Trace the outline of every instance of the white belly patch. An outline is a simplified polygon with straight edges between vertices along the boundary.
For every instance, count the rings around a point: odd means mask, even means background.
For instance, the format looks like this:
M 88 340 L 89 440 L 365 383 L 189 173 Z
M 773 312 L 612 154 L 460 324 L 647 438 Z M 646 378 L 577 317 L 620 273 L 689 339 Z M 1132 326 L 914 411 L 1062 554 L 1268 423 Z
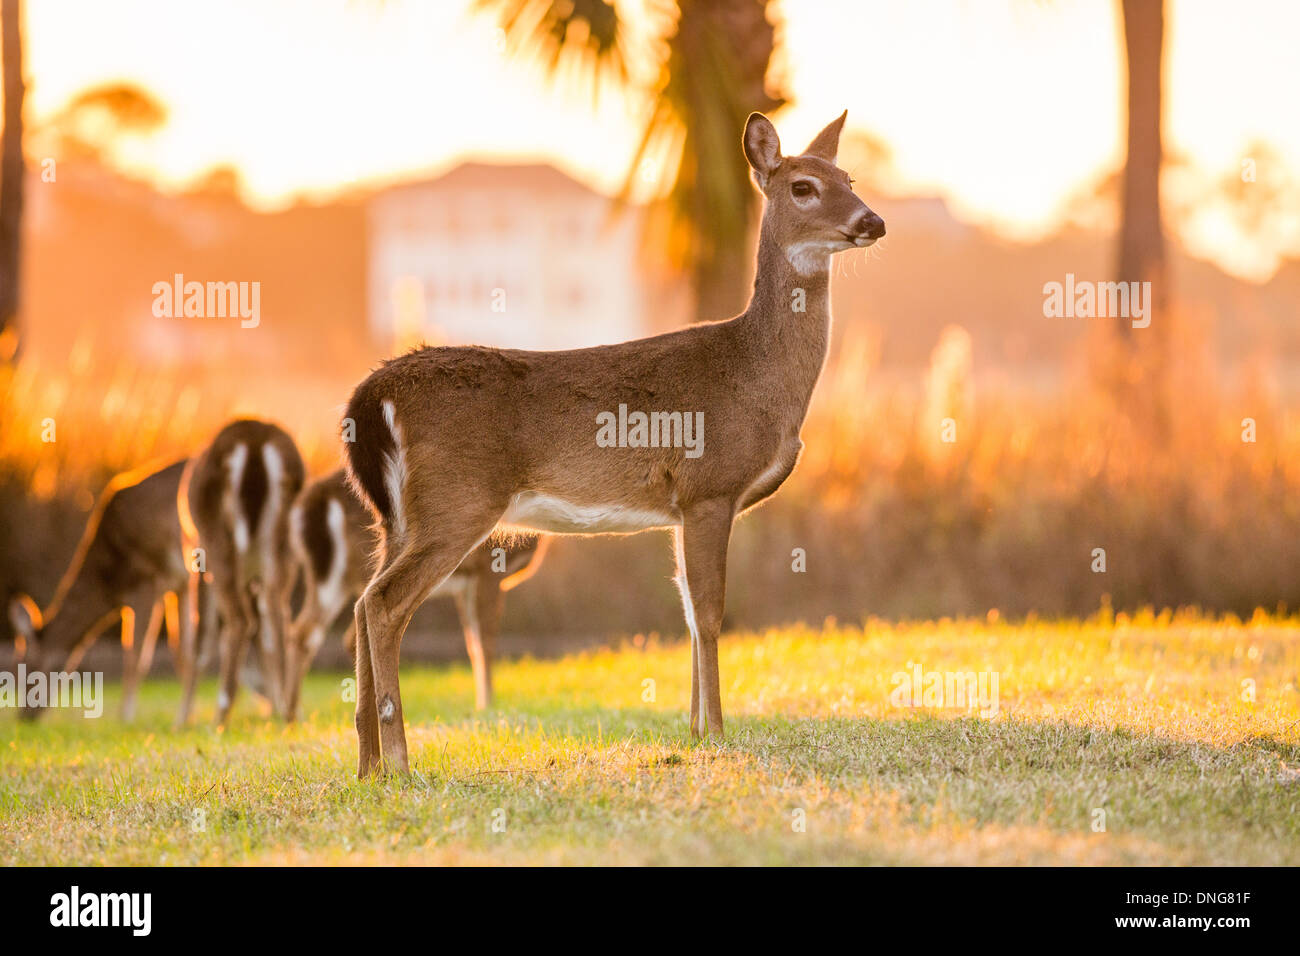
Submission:
M 499 524 L 543 532 L 566 534 L 630 533 L 644 530 L 674 526 L 679 523 L 678 519 L 666 513 L 614 504 L 584 505 L 536 492 L 522 492 L 515 495 Z

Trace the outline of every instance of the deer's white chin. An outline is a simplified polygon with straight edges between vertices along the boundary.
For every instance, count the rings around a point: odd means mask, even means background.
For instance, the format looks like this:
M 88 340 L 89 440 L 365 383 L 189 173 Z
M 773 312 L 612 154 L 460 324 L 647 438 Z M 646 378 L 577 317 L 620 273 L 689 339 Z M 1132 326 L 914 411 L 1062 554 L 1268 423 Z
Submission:
M 854 241 L 854 245 L 859 248 L 865 248 L 874 245 L 878 240 L 874 238 L 863 237 L 859 237 Z
M 853 244 L 845 239 L 818 239 L 795 242 L 786 247 L 784 251 L 787 259 L 799 275 L 807 276 L 829 269 L 829 256 L 833 253 L 852 248 Z

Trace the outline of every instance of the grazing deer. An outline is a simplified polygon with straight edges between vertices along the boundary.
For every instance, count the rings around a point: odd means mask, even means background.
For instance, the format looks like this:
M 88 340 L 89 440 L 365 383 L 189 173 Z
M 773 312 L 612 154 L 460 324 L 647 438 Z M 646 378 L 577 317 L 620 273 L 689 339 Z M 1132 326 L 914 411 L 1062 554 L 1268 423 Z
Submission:
M 37 671 L 60 665 L 65 672 L 74 671 L 93 642 L 115 619 L 120 620 L 121 644 L 124 652 L 122 715 L 127 721 L 134 717 L 139 680 L 150 668 L 159 631 L 166 616 L 171 636 L 181 632 L 180 645 L 194 648 L 199 642 L 196 621 L 176 619 L 177 597 L 186 586 L 187 573 L 183 558 L 176 497 L 187 462 L 182 460 L 156 471 L 144 467 L 115 477 L 99 498 L 70 565 L 44 613 L 26 594 L 13 598 L 8 612 L 20 645 L 19 655 Z M 184 672 L 187 663 L 178 659 L 178 669 Z
M 261 669 L 274 714 L 284 715 L 285 638 L 295 568 L 289 543 L 288 524 L 290 509 L 304 482 L 304 466 L 292 438 L 278 426 L 257 420 L 238 420 L 224 427 L 204 452 L 192 461 L 179 491 L 179 512 L 186 554 L 194 556 L 187 593 L 188 617 L 199 617 L 200 579 L 208 572 L 221 622 L 219 649 L 220 671 L 217 724 L 226 724 L 238 688 L 239 676 L 249 641 L 257 634 Z M 192 699 L 194 675 L 188 675 L 183 697 Z
M 384 363 L 355 389 L 346 413 L 356 431 L 346 446 L 350 474 L 380 522 L 379 568 L 356 605 L 359 776 L 382 766 L 409 770 L 397 665 L 401 637 L 415 608 L 498 524 L 560 534 L 629 533 L 655 528 L 674 529 L 678 582 L 692 645 L 691 733 L 723 733 L 717 646 L 724 605 L 726 559 L 731 528 L 736 516 L 774 493 L 792 471 L 802 448 L 800 430 L 827 353 L 830 332 L 829 259 L 834 252 L 871 245 L 885 233 L 884 222 L 853 193 L 849 176 L 834 165 L 844 114 L 826 127 L 800 156 L 783 156 L 772 122 L 757 112 L 749 117 L 741 145 L 766 203 L 759 238 L 754 291 L 746 311 L 733 318 L 621 344 L 569 351 L 535 352 L 477 347 L 422 348 Z
M 372 576 L 374 552 L 377 540 L 368 511 L 348 483 L 343 469 L 308 484 L 291 513 L 291 539 L 303 572 L 304 604 L 290 628 L 287 651 L 288 719 L 295 718 L 303 681 L 331 625 L 345 606 L 350 607 Z M 476 708 L 485 709 L 491 704 L 491 660 L 503 610 L 504 594 L 532 576 L 540 566 L 550 539 L 520 538 L 497 550 L 485 543 L 468 556 L 445 582 L 428 597 L 452 596 L 456 603 L 475 680 Z M 349 624 L 344 642 L 352 649 L 355 621 Z

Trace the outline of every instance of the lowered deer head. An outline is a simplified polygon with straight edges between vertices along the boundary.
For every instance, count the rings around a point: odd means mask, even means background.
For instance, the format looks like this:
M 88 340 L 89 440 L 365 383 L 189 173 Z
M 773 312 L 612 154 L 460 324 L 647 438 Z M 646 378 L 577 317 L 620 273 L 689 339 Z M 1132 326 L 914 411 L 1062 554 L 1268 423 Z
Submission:
M 79 545 L 50 605 L 42 613 L 30 597 L 20 594 L 10 601 L 9 616 L 17 638 L 19 654 L 31 670 L 42 671 L 57 667 L 66 672 L 75 671 L 84 653 L 104 629 L 120 620 L 123 652 L 123 716 L 133 717 L 138 680 L 149 668 L 166 607 L 173 609 L 186 577 L 181 550 L 181 535 L 176 506 L 177 491 L 186 462 L 180 461 L 156 471 L 149 466 L 115 477 L 98 500 Z M 24 709 L 23 716 L 36 717 L 35 709 Z

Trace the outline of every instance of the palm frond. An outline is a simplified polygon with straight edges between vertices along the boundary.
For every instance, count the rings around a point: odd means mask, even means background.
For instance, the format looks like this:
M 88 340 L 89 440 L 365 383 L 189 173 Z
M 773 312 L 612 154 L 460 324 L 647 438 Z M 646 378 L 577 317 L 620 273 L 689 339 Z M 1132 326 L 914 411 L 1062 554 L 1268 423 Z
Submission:
M 729 308 L 744 297 L 744 252 L 757 205 L 739 143 L 746 118 L 754 110 L 769 112 L 786 103 L 784 94 L 770 86 L 767 74 L 778 41 L 771 13 L 774 0 L 661 0 L 662 34 L 649 40 L 658 53 L 658 75 L 648 82 L 649 114 L 621 193 L 625 200 L 632 195 L 642 163 L 649 157 L 663 160 L 672 185 L 662 209 L 664 222 L 649 231 L 666 240 L 667 261 L 690 272 L 698 307 L 707 316 L 711 310 Z M 624 85 L 630 84 L 621 21 L 613 0 L 476 0 L 474 10 L 495 12 L 511 51 L 540 60 L 552 75 L 572 66 L 589 69 L 596 84 L 602 74 L 613 72 Z
M 611 0 L 474 0 L 474 12 L 494 14 L 504 33 L 508 51 L 512 54 L 532 57 L 542 64 L 549 74 L 556 75 L 567 67 L 590 75 L 594 91 L 598 90 L 603 77 L 612 76 L 617 82 L 626 82 L 628 75 L 627 63 L 623 40 L 623 25 L 615 5 Z
M 786 102 L 782 92 L 769 90 L 766 75 L 777 40 L 764 0 L 679 0 L 679 15 L 667 45 L 668 53 L 652 110 L 623 189 L 629 195 L 639 166 L 648 155 L 668 155 L 674 173 L 667 203 L 677 262 L 689 265 L 707 264 L 720 251 L 744 245 L 752 220 L 755 197 L 739 143 L 745 121 L 751 111 L 770 112 Z

